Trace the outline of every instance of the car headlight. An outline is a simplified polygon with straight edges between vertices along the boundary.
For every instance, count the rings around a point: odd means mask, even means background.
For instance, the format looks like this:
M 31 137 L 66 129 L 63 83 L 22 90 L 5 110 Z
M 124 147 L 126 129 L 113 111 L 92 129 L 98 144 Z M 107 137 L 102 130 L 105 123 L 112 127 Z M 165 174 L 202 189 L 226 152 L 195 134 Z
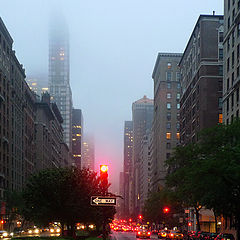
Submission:
M 31 234 L 32 232 L 32 230 L 29 230 L 28 233 Z
M 39 229 L 35 229 L 34 232 L 35 233 L 39 233 Z
M 8 233 L 4 232 L 3 235 L 3 237 L 7 237 L 8 235 Z
M 56 231 L 58 234 L 61 230 L 60 229 L 56 229 Z
M 11 231 L 10 236 L 13 236 L 15 234 L 12 232 Z
M 50 229 L 50 232 L 53 233 L 54 231 L 54 229 Z

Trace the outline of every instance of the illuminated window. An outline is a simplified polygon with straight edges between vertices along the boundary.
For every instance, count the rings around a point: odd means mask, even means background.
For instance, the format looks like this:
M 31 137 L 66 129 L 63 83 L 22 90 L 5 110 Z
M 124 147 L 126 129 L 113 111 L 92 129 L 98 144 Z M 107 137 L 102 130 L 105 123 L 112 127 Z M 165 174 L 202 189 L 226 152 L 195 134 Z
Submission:
M 223 123 L 223 114 L 219 114 L 219 123 Z
M 180 133 L 178 133 L 180 132 L 176 133 L 176 137 L 179 141 L 180 137 Z
M 180 93 L 177 93 L 177 99 L 180 99 Z
M 171 93 L 167 93 L 167 99 L 171 99 Z
M 72 141 L 76 141 L 75 137 L 74 139 L 73 137 Z
M 167 103 L 167 109 L 170 110 L 171 108 L 171 103 Z
M 36 83 L 32 83 L 32 86 L 36 86 L 38 84 Z
M 181 104 L 177 103 L 177 109 L 180 109 L 180 105 Z
M 168 69 L 171 69 L 172 66 L 170 62 L 169 62 L 167 66 L 168 66 Z
M 76 134 L 76 136 L 81 136 L 81 134 Z
M 167 132 L 166 135 L 166 139 L 171 139 L 171 133 Z

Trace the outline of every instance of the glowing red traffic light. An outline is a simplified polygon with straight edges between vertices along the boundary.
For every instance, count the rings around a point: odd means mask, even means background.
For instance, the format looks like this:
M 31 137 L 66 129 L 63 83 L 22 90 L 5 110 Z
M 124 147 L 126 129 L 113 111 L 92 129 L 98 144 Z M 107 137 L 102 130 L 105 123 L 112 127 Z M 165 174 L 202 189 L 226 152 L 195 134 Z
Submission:
M 188 226 L 192 226 L 192 223 L 190 222 L 188 222 Z
M 104 173 L 108 171 L 108 166 L 106 165 L 100 165 L 100 171 Z
M 129 222 L 132 222 L 132 219 L 130 217 Z
M 166 206 L 163 210 L 164 213 L 169 213 L 170 209 L 167 207 Z
M 142 215 L 138 215 L 140 216 L 137 218 L 142 219 Z

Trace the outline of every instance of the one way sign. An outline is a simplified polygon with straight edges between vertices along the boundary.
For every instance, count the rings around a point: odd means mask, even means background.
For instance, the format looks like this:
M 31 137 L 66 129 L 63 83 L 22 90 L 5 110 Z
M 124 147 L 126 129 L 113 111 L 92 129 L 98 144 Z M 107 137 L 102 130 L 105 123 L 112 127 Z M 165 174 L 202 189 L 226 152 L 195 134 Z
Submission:
M 94 206 L 115 206 L 116 204 L 116 197 L 112 197 L 98 196 L 92 196 L 91 199 L 91 205 Z

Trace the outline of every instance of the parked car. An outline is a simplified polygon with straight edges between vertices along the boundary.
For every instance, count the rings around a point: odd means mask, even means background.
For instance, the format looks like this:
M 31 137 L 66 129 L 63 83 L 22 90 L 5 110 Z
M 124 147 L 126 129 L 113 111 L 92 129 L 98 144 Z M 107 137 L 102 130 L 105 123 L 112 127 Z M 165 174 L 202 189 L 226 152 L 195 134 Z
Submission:
M 235 240 L 234 236 L 232 234 L 224 233 L 220 233 L 220 235 L 219 233 L 215 239 L 216 240 Z

